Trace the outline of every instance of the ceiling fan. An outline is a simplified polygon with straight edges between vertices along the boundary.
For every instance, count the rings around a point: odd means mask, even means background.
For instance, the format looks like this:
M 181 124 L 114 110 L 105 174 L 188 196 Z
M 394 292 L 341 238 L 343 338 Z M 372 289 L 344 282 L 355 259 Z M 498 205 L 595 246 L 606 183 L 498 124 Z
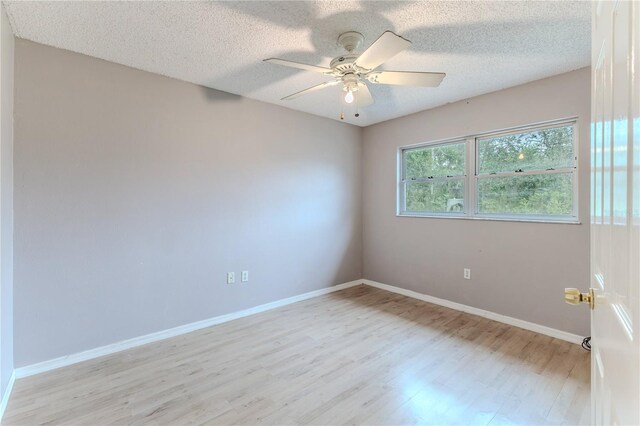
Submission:
M 376 68 L 397 54 L 410 46 L 411 42 L 390 31 L 386 31 L 370 46 L 361 54 L 352 53 L 364 42 L 364 36 L 357 32 L 351 31 L 339 35 L 338 42 L 348 53 L 335 58 L 331 62 L 329 68 L 325 67 L 295 62 L 277 58 L 264 59 L 266 62 L 321 73 L 334 78 L 333 80 L 317 85 L 282 98 L 282 100 L 291 100 L 310 93 L 329 87 L 341 85 L 344 92 L 344 101 L 349 104 L 355 102 L 358 107 L 364 107 L 375 103 L 366 83 L 410 86 L 437 87 L 445 77 L 445 73 L 402 71 L 375 71 Z

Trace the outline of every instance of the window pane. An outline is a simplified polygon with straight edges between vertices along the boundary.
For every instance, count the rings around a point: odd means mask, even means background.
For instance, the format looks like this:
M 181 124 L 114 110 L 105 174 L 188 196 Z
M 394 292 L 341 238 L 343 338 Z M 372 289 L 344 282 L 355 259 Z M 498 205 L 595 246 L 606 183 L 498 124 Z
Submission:
M 553 216 L 558 215 L 567 216 L 572 214 L 573 198 L 573 173 L 563 173 L 561 174 L 549 174 L 501 177 L 487 177 L 478 179 L 478 208 L 480 213 L 507 214 L 538 215 Z
M 463 211 L 464 183 L 464 179 L 451 179 L 449 180 L 439 180 L 431 182 L 410 182 L 406 183 L 405 202 L 407 212 L 459 212 Z
M 406 179 L 434 177 L 453 176 L 461 176 L 465 174 L 465 143 L 459 143 L 412 149 L 404 151 L 405 167 L 406 165 L 405 175 Z
M 563 127 L 553 128 L 490 138 L 484 138 L 478 139 L 479 174 L 505 172 L 512 172 L 520 169 L 525 171 L 555 169 L 574 166 L 573 140 L 574 135 L 573 125 Z

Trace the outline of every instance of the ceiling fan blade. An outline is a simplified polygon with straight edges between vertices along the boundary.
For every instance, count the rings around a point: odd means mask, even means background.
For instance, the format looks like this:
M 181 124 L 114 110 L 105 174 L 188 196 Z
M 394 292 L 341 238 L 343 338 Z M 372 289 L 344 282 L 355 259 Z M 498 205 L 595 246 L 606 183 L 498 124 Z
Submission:
M 328 87 L 334 86 L 339 84 L 341 82 L 336 80 L 337 81 L 332 81 L 319 84 L 285 97 L 280 100 L 291 100 L 306 94 L 314 92 L 322 89 Z
M 377 67 L 403 50 L 404 50 L 410 46 L 411 42 L 397 35 L 390 31 L 386 31 L 366 50 L 355 60 L 355 64 L 360 67 L 369 70 L 375 69 Z
M 358 83 L 358 89 L 355 93 L 356 103 L 358 107 L 365 107 L 370 105 L 374 103 L 374 100 L 366 84 L 362 83 Z
M 323 67 L 307 64 L 276 58 L 270 58 L 263 61 L 268 62 L 289 67 L 310 71 L 323 73 L 328 74 L 332 74 L 333 70 L 329 68 Z
M 438 87 L 446 75 L 445 73 L 417 72 L 391 71 L 382 71 L 380 72 L 372 72 L 367 76 L 367 80 L 376 84 L 384 84 L 409 86 Z

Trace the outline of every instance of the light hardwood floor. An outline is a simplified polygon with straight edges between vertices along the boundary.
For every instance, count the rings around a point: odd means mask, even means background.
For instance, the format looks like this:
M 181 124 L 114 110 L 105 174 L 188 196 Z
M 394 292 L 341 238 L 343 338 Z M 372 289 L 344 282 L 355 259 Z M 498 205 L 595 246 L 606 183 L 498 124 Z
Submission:
M 579 346 L 493 321 L 362 285 L 184 335 L 16 381 L 3 424 L 309 424 L 585 424 L 589 422 L 589 354 Z

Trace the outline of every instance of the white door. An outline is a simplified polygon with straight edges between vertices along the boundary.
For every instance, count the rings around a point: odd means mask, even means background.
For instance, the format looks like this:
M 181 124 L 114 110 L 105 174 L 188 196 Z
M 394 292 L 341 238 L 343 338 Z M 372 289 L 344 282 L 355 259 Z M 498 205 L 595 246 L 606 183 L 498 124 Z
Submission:
M 591 317 L 592 341 L 592 422 L 599 425 L 640 425 L 640 152 L 640 2 L 619 1 L 615 2 L 597 1 L 593 6 L 592 65 L 592 158 L 591 257 L 592 287 L 596 297 Z

